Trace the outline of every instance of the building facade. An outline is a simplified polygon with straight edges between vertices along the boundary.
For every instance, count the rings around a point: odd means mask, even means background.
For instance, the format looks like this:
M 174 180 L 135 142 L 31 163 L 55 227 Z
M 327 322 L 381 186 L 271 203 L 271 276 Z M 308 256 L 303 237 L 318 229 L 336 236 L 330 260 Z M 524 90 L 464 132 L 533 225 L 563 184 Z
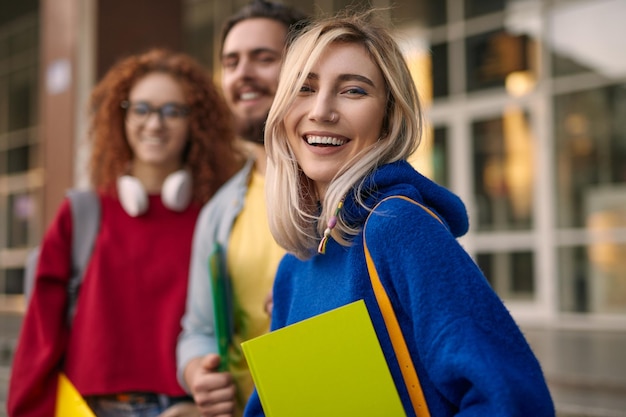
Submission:
M 393 25 L 426 105 L 428 128 L 421 148 L 413 161 L 419 170 L 456 192 L 466 202 L 471 220 L 470 233 L 461 240 L 518 321 L 527 325 L 579 327 L 589 326 L 626 329 L 626 54 L 622 53 L 626 26 L 619 20 L 626 15 L 626 0 L 429 0 L 393 1 L 295 0 L 287 2 L 311 14 L 329 14 L 347 7 L 376 7 Z M 194 0 L 25 0 L 17 3 L 3 0 L 0 21 L 0 265 L 0 311 L 21 315 L 25 309 L 22 270 L 28 251 L 38 243 L 68 187 L 85 186 L 86 106 L 91 87 L 116 59 L 151 46 L 164 46 L 194 54 L 219 80 L 218 37 L 221 21 L 248 1 Z

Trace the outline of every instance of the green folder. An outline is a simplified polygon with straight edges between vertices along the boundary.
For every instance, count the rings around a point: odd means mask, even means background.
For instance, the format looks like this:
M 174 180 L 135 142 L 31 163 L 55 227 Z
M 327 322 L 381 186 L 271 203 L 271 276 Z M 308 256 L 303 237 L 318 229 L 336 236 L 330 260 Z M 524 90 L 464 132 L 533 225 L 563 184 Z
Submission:
M 370 417 L 407 417 L 403 408 L 363 299 L 242 343 L 242 348 L 248 363 L 262 406 L 267 417 L 345 417 L 349 416 Z
M 212 252 L 209 257 L 208 265 L 212 288 L 213 298 L 214 317 L 216 338 L 218 345 L 218 351 L 221 360 L 219 370 L 224 372 L 228 367 L 228 350 L 232 339 L 233 329 L 233 316 L 232 297 L 229 280 L 226 272 L 224 255 L 221 245 L 216 243 Z

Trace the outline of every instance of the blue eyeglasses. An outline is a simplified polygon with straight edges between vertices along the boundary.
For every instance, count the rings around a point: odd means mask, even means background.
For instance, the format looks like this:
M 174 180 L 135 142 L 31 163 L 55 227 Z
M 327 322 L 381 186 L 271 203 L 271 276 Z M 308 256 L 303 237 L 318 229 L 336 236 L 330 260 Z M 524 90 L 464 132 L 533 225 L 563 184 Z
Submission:
M 179 122 L 185 118 L 190 114 L 190 110 L 188 106 L 177 103 L 167 103 L 159 107 L 154 107 L 147 103 L 142 101 L 136 102 L 132 102 L 125 100 L 121 102 L 121 107 L 126 110 L 126 116 L 128 121 L 135 124 L 142 124 L 146 122 L 152 113 L 157 113 L 158 117 L 161 122 L 170 124 Z

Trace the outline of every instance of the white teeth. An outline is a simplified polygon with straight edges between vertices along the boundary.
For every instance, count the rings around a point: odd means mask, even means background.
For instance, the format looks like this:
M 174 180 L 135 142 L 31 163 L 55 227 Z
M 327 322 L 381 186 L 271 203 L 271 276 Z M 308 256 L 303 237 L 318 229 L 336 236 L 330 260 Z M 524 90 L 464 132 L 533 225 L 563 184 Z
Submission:
M 145 143 L 156 145 L 160 145 L 164 143 L 164 141 L 162 138 L 152 137 L 144 137 L 142 141 Z
M 261 95 L 257 92 L 245 92 L 240 95 L 240 99 L 245 101 L 246 100 L 252 100 L 257 98 Z
M 327 145 L 342 146 L 345 142 L 345 140 L 334 137 L 322 136 L 306 136 L 306 141 L 307 139 L 308 144 L 312 145 L 316 144 Z

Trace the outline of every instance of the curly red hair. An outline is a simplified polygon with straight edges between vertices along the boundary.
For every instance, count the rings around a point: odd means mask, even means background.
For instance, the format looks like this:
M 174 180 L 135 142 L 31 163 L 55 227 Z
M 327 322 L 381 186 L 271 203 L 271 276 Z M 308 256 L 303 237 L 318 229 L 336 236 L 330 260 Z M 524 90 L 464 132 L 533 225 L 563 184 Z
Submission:
M 189 169 L 193 177 L 193 190 L 194 200 L 200 203 L 206 202 L 226 180 L 230 178 L 241 166 L 243 160 L 234 148 L 234 136 L 230 112 L 221 94 L 204 68 L 191 57 L 185 54 L 162 49 L 152 49 L 144 53 L 128 57 L 115 64 L 93 90 L 91 98 L 91 114 L 90 137 L 92 141 L 92 150 L 90 164 L 91 180 L 94 187 L 105 192 L 114 192 L 117 178 L 126 173 L 129 163 L 134 156 L 126 138 L 125 127 L 125 111 L 120 105 L 122 101 L 127 100 L 131 89 L 139 79 L 152 72 L 162 72 L 170 75 L 180 82 L 186 98 L 186 103 L 191 111 L 189 117 L 189 142 L 183 157 L 185 167 Z

